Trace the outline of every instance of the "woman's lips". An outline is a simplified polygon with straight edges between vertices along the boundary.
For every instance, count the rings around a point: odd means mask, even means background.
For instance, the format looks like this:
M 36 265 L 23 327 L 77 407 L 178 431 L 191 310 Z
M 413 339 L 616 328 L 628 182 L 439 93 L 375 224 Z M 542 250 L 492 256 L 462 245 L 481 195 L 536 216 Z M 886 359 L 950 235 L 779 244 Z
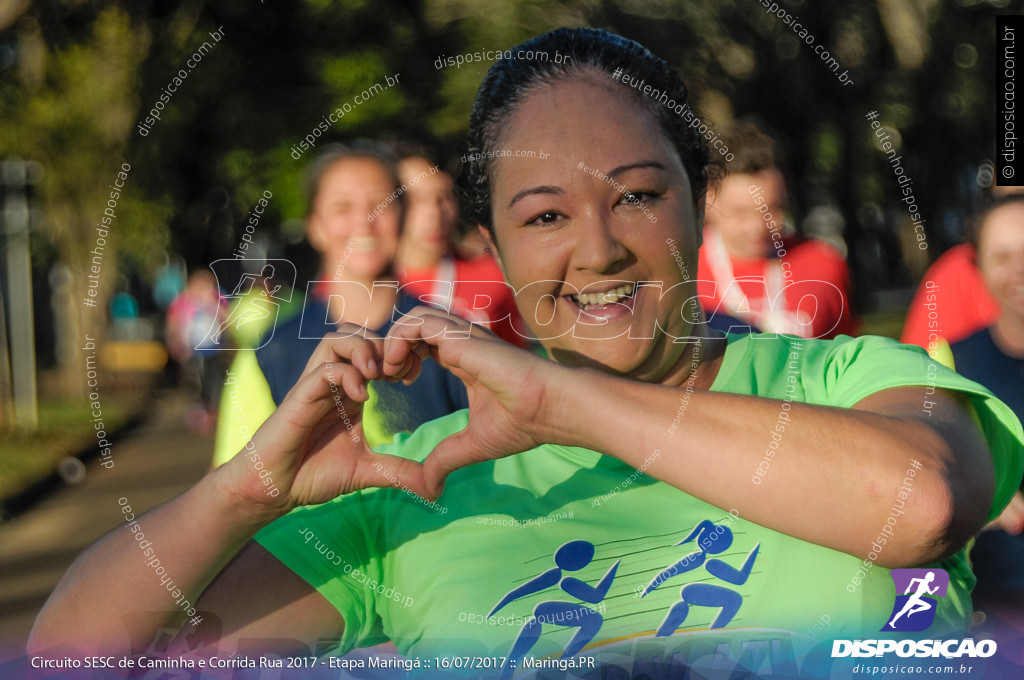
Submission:
M 636 282 L 626 282 L 600 292 L 585 291 L 578 294 L 564 295 L 563 299 L 577 310 L 580 320 L 591 320 L 599 324 L 603 324 L 625 316 L 631 317 L 635 306 L 635 302 L 639 291 Z

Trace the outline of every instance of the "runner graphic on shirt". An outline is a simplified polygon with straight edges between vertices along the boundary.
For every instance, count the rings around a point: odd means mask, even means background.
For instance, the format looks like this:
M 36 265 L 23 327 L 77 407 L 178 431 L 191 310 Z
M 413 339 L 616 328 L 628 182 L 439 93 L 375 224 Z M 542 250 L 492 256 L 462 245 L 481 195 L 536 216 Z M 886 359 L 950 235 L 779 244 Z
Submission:
M 563 576 L 563 571 L 578 571 L 591 563 L 596 550 L 592 543 L 582 540 L 572 540 L 559 547 L 553 555 L 555 566 L 520 586 L 508 592 L 490 612 L 488 619 L 511 602 L 539 592 L 556 585 L 566 594 L 591 604 L 599 604 L 607 594 L 612 584 L 620 562 L 616 560 L 595 587 L 571 576 Z M 510 660 L 518 662 L 523 659 L 539 638 L 545 623 L 563 626 L 579 627 L 578 631 L 563 651 L 562 657 L 570 657 L 576 654 L 597 634 L 603 623 L 603 616 L 597 611 L 585 605 L 556 600 L 540 602 L 533 610 L 533 615 L 522 628 L 509 655 Z M 509 677 L 515 670 L 510 663 L 501 677 Z
M 721 554 L 733 544 L 733 533 L 727 526 L 715 524 L 708 520 L 702 520 L 678 546 L 696 539 L 698 551 L 687 555 L 658 574 L 647 586 L 640 597 L 645 596 L 670 578 L 703 567 L 712 575 L 733 585 L 743 585 L 749 578 L 760 547 L 759 542 L 748 555 L 742 566 L 738 569 L 717 558 L 708 559 L 708 555 Z M 721 609 L 711 624 L 712 629 L 725 628 L 741 607 L 743 599 L 738 592 L 720 585 L 705 583 L 688 583 L 680 589 L 680 601 L 673 605 L 656 632 L 659 637 L 670 636 L 682 625 L 689 613 L 690 606 L 714 607 Z

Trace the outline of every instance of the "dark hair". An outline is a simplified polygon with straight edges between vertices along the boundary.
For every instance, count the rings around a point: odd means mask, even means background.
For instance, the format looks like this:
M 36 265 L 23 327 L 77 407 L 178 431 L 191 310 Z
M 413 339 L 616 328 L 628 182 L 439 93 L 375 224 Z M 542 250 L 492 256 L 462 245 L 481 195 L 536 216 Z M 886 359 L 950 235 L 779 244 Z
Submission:
M 347 145 L 336 143 L 325 146 L 306 170 L 304 186 L 307 210 L 306 214 L 312 214 L 315 202 L 323 176 L 329 168 L 339 161 L 352 158 L 362 158 L 379 162 L 385 169 L 391 182 L 396 189 L 401 186 L 397 157 L 387 147 L 367 139 L 358 139 Z M 399 192 L 397 200 L 400 206 L 404 206 L 404 192 Z
M 1024 206 L 1024 194 L 1009 194 L 995 200 L 990 203 L 973 217 L 968 224 L 967 237 L 967 241 L 974 246 L 976 253 L 980 242 L 981 231 L 984 225 L 993 212 L 1007 205 L 1020 205 Z
M 675 110 L 656 98 L 626 84 L 621 89 L 653 115 L 678 152 L 688 175 L 695 204 L 704 194 L 710 176 L 718 177 L 719 167 L 709 163 L 709 152 L 700 133 L 678 114 L 688 110 L 688 92 L 681 80 L 666 62 L 638 43 L 607 31 L 589 28 L 560 28 L 534 38 L 506 52 L 509 56 L 499 60 L 490 68 L 477 93 L 470 116 L 467 161 L 459 178 L 464 215 L 473 223 L 482 225 L 494 234 L 491 213 L 491 161 L 488 152 L 493 151 L 510 115 L 535 88 L 589 69 L 606 73 L 611 83 L 614 73 L 620 74 L 624 71 L 637 80 L 641 79 L 676 103 Z M 519 58 L 520 53 L 545 54 L 548 58 Z
M 727 164 L 727 171 L 731 174 L 755 174 L 766 170 L 779 169 L 779 149 L 772 137 L 759 125 L 751 120 L 735 122 L 725 128 L 721 136 L 734 157 Z

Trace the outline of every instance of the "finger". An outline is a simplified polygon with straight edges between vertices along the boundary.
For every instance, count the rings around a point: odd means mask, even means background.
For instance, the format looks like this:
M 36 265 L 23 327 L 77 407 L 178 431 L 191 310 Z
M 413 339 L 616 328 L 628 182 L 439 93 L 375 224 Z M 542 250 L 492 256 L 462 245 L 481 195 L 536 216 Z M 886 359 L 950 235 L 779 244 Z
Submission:
M 416 461 L 386 454 L 375 454 L 361 460 L 356 472 L 358 484 L 356 488 L 378 487 L 383 488 L 397 488 L 405 491 L 409 491 L 420 497 L 432 500 L 437 496 L 430 496 L 429 489 L 425 481 L 423 465 Z
M 408 362 L 408 356 L 413 353 L 421 361 L 432 355 L 436 361 L 440 345 L 446 339 L 446 335 L 452 335 L 448 339 L 469 337 L 469 327 L 465 321 L 442 313 L 434 314 L 432 308 L 417 308 L 418 314 L 410 312 L 392 326 L 385 341 L 384 350 L 385 375 L 397 379 L 407 379 L 407 372 L 412 369 L 418 373 L 418 368 Z
M 401 379 L 409 370 L 409 356 L 411 352 L 412 343 L 407 339 L 394 336 L 390 334 L 385 340 L 382 354 L 383 360 L 382 372 L 386 377 L 394 379 Z
M 333 393 L 336 384 L 340 384 L 345 396 L 355 401 L 363 402 L 368 399 L 368 394 L 366 386 L 365 379 L 359 369 L 352 365 L 335 363 L 330 365 L 328 378 L 336 383 L 331 385 Z M 337 370 L 337 376 L 334 375 Z
M 372 331 L 355 324 L 346 323 L 339 326 L 338 332 L 329 333 L 324 336 L 310 357 L 303 372 L 307 372 L 317 365 L 327 362 L 347 362 L 357 366 L 367 379 L 379 379 L 380 358 L 383 348 L 383 338 Z
M 388 337 L 400 337 L 412 340 L 422 340 L 432 344 L 436 344 L 445 338 L 466 337 L 470 332 L 472 325 L 468 322 L 460 318 L 429 307 L 418 307 L 395 322 L 389 331 Z
M 419 374 L 421 361 L 431 355 L 431 348 L 418 339 L 412 339 L 389 335 L 385 340 L 384 349 L 382 354 L 384 363 L 383 372 L 384 376 L 394 380 L 402 380 L 408 383 L 412 382 Z
M 327 402 L 329 402 L 329 408 L 309 431 L 309 441 L 315 442 L 325 438 L 329 440 L 342 421 L 346 430 L 350 430 L 354 427 L 360 427 L 360 416 L 363 408 L 362 403 L 368 399 L 365 381 L 357 369 L 350 364 L 325 364 L 326 382 L 328 386 Z
M 424 462 L 423 471 L 426 487 L 434 498 L 439 497 L 443 492 L 445 481 L 451 473 L 461 468 L 484 459 L 477 446 L 467 432 L 463 430 L 444 439 L 435 447 Z
M 298 450 L 306 438 L 330 414 L 334 407 L 330 374 L 336 377 L 336 366 L 329 368 L 326 363 L 316 367 L 301 377 L 288 393 L 283 401 L 260 430 L 274 448 L 289 451 Z

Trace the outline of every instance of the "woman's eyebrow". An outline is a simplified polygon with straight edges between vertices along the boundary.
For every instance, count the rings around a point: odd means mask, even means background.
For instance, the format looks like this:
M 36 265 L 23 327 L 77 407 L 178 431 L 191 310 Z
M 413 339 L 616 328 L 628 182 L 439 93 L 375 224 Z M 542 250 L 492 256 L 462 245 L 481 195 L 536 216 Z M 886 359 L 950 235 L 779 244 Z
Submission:
M 541 194 L 545 194 L 560 195 L 564 194 L 564 190 L 559 187 L 551 185 L 543 185 L 536 187 L 526 189 L 517 193 L 511 200 L 509 204 L 509 209 L 518 201 L 530 195 Z M 651 160 L 646 160 L 633 163 L 622 165 L 605 174 L 608 177 L 613 178 L 620 174 L 633 169 L 652 168 L 658 170 L 665 171 L 666 169 L 662 163 Z
M 629 170 L 644 168 L 651 168 L 663 171 L 666 170 L 665 166 L 661 163 L 651 160 L 648 160 L 619 166 L 605 174 L 609 177 L 614 177 Z
M 517 193 L 511 200 L 509 204 L 509 209 L 518 201 L 528 196 L 538 194 L 547 194 L 560 195 L 564 194 L 564 190 L 559 187 L 551 185 L 544 185 L 536 187 L 523 190 Z

